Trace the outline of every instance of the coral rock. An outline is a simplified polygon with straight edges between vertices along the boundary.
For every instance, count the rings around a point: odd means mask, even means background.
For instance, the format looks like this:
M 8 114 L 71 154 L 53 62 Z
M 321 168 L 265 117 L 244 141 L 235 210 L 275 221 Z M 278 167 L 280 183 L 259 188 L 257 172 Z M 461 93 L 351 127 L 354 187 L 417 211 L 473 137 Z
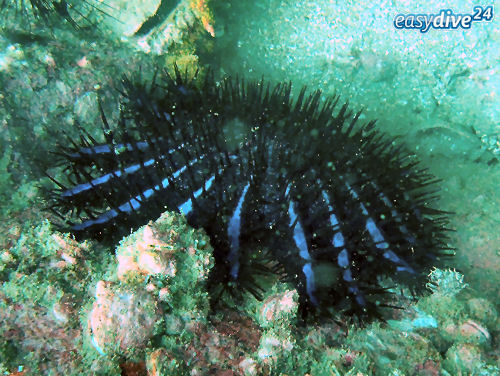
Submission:
M 497 311 L 496 310 L 492 303 L 485 299 L 481 298 L 473 298 L 468 301 L 468 305 L 469 311 L 472 316 L 488 327 L 493 327 L 498 317 Z
M 472 344 L 461 344 L 453 346 L 447 351 L 445 360 L 443 365 L 446 370 L 452 374 L 456 375 L 461 374 L 470 374 L 475 371 L 478 371 L 482 367 L 483 363 L 481 357 L 481 352 L 479 348 Z
M 277 294 L 272 296 L 266 300 L 262 306 L 260 313 L 263 320 L 268 322 L 277 320 L 281 317 L 291 315 L 289 314 L 295 313 L 298 307 L 297 298 L 297 294 L 296 290 L 290 290 L 283 293 Z
M 144 280 L 147 275 L 161 274 L 164 276 L 175 276 L 176 270 L 173 258 L 173 252 L 169 245 L 158 239 L 151 226 L 145 226 L 138 231 L 139 238 L 133 244 L 118 248 L 117 253 L 118 267 L 117 274 L 120 281 L 125 282 L 132 279 Z
M 490 342 L 490 335 L 487 329 L 472 320 L 468 320 L 462 324 L 459 329 L 461 335 L 463 339 L 467 342 L 477 344 L 484 344 Z
M 148 292 L 137 290 L 129 290 L 126 288 L 114 286 L 111 282 L 99 281 L 96 287 L 96 300 L 89 315 L 88 324 L 89 329 L 92 335 L 92 343 L 100 353 L 105 354 L 110 350 L 114 351 L 125 352 L 132 347 L 142 347 L 151 336 L 153 332 L 153 328 L 155 323 L 158 318 L 158 312 L 155 301 Z
M 260 347 L 258 353 L 259 358 L 263 360 L 265 364 L 270 362 L 268 360 L 275 361 L 284 353 L 288 353 L 292 351 L 294 344 L 290 339 L 280 339 L 270 334 L 271 335 L 266 335 L 261 338 Z
M 62 268 L 68 265 L 74 265 L 77 263 L 78 259 L 82 259 L 82 249 L 80 248 L 81 244 L 72 239 L 63 237 L 59 234 L 56 233 L 52 235 L 52 238 L 59 247 L 57 251 L 58 256 L 62 259 L 58 262 L 53 264 L 54 266 Z
M 148 357 L 146 362 L 149 376 L 161 376 L 163 373 L 163 364 L 167 362 L 169 358 L 167 350 L 163 348 L 160 348 L 153 351 Z
M 239 369 L 242 373 L 243 375 L 248 376 L 256 376 L 258 371 L 256 361 L 251 358 L 244 358 L 238 365 Z

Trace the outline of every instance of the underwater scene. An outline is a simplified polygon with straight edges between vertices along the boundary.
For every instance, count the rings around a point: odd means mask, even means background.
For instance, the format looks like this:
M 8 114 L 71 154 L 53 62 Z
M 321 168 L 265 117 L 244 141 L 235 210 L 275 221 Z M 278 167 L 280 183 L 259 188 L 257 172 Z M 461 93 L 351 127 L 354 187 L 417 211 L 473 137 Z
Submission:
M 0 0 L 0 371 L 1 375 L 275 376 L 409 376 L 500 375 L 500 30 L 496 1 L 322 0 Z

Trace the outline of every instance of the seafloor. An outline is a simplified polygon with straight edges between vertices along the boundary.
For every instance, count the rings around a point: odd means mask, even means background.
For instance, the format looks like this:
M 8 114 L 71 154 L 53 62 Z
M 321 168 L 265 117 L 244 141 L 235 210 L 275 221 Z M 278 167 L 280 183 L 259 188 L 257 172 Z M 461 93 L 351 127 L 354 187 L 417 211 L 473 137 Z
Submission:
M 48 17 L 34 16 L 29 2 L 14 0 L 1 4 L 0 35 L 0 245 L 0 372 L 6 375 L 366 375 L 500 375 L 499 352 L 500 208 L 500 29 L 498 20 L 475 22 L 470 29 L 442 30 L 395 30 L 392 21 L 397 13 L 438 13 L 441 2 L 382 1 L 184 0 L 179 1 L 111 0 L 67 1 L 70 19 L 48 8 Z M 99 97 L 109 120 L 118 118 L 118 87 L 122 76 L 140 72 L 144 80 L 152 77 L 156 68 L 171 70 L 174 63 L 191 72 L 212 70 L 218 78 L 226 74 L 275 81 L 292 81 L 295 87 L 321 88 L 325 96 L 338 94 L 354 108 L 363 108 L 362 120 L 378 119 L 377 127 L 405 143 L 440 180 L 440 208 L 451 212 L 451 242 L 457 253 L 445 268 L 431 271 L 428 294 L 415 301 L 400 296 L 405 309 L 363 328 L 337 319 L 318 325 L 300 325 L 297 319 L 297 293 L 286 284 L 273 285 L 262 302 L 249 297 L 244 305 L 210 315 L 204 281 L 213 262 L 207 236 L 188 227 L 184 219 L 170 212 L 131 235 L 115 247 L 88 241 L 79 243 L 53 229 L 54 216 L 46 211 L 40 186 L 49 183 L 41 166 L 49 166 L 56 138 L 63 131 L 74 137 L 79 125 L 92 133 L 100 128 Z M 456 1 L 446 5 L 456 13 L 471 13 L 477 1 Z M 49 168 L 51 175 L 61 177 L 61 169 Z

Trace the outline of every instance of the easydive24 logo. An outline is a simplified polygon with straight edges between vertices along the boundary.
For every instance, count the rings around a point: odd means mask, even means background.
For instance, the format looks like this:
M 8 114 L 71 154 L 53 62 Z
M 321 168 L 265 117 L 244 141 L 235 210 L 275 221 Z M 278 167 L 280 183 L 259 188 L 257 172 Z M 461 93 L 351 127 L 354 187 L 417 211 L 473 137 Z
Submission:
M 396 29 L 418 29 L 422 33 L 426 33 L 430 28 L 439 29 L 456 29 L 458 28 L 469 29 L 473 22 L 490 21 L 493 19 L 493 6 L 492 5 L 484 7 L 481 6 L 474 6 L 472 14 L 456 14 L 450 9 L 442 9 L 438 14 L 400 14 L 396 15 L 393 22 Z

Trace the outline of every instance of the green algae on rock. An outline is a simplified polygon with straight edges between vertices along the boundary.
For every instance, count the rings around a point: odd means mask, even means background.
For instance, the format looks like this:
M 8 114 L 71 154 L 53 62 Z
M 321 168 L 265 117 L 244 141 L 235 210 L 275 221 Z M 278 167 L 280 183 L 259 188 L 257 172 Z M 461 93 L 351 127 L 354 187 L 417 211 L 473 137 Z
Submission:
M 2 288 L 0 295 L 0 320 L 3 324 L 0 328 L 0 361 L 2 366 L 11 371 L 20 366 L 30 374 L 46 374 L 57 371 L 68 375 L 81 373 L 85 368 L 78 351 L 81 335 L 78 319 L 78 309 L 87 297 L 86 288 L 91 279 L 102 274 L 102 267 L 88 255 L 88 244 L 78 243 L 66 236 L 52 231 L 49 222 L 45 221 L 34 228 L 27 225 L 16 233 L 17 240 L 5 245 L 2 255 L 0 273 Z M 110 261 L 110 257 L 106 254 L 99 260 L 104 266 Z
M 99 281 L 96 288 L 96 300 L 87 316 L 88 323 L 87 338 L 99 354 L 111 358 L 116 355 L 126 356 L 136 360 L 144 359 L 145 354 L 161 348 L 169 354 L 177 353 L 187 346 L 194 335 L 194 328 L 205 323 L 209 308 L 208 295 L 205 284 L 213 261 L 208 240 L 201 232 L 188 227 L 183 217 L 172 213 L 164 213 L 158 220 L 142 227 L 122 240 L 116 250 L 117 266 L 110 281 Z

